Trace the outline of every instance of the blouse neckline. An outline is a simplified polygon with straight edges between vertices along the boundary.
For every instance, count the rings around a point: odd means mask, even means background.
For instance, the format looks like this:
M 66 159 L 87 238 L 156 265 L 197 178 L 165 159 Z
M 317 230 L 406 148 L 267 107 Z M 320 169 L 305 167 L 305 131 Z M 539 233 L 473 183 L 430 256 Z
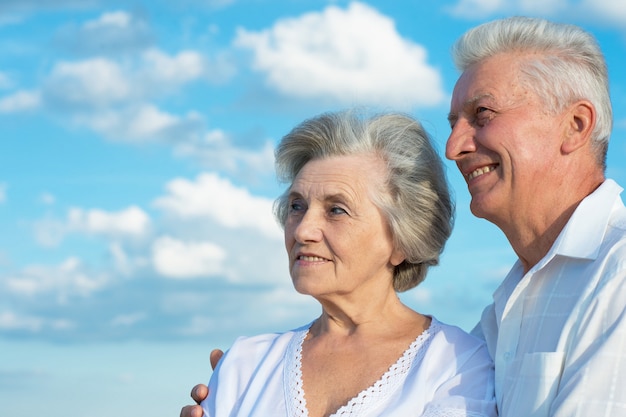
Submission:
M 362 391 L 333 413 L 330 417 L 347 416 L 366 416 L 370 412 L 386 402 L 389 398 L 404 382 L 411 368 L 420 363 L 434 334 L 438 331 L 440 325 L 433 317 L 430 326 L 419 335 L 415 339 L 397 360 L 375 383 Z M 284 374 L 285 399 L 287 407 L 288 417 L 309 417 L 303 388 L 302 373 L 302 346 L 305 339 L 313 322 L 309 324 L 295 331 L 287 347 Z

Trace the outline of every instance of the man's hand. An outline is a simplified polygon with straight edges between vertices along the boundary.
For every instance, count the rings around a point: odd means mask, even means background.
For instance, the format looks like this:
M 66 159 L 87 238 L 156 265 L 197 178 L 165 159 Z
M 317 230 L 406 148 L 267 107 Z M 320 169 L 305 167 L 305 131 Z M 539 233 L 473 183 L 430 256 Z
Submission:
M 192 389 L 191 394 L 192 399 L 196 402 L 196 405 L 187 405 L 182 408 L 180 413 L 180 417 L 203 417 L 203 410 L 199 404 L 205 399 L 206 399 L 209 393 L 207 385 L 202 384 L 198 384 Z M 210 353 L 210 362 L 213 370 L 223 355 L 223 351 L 216 349 Z
M 198 384 L 192 389 L 191 394 L 192 399 L 198 404 L 194 405 L 190 405 L 184 406 L 181 410 L 180 417 L 203 417 L 203 412 L 202 408 L 199 404 L 208 396 L 208 387 L 202 384 Z

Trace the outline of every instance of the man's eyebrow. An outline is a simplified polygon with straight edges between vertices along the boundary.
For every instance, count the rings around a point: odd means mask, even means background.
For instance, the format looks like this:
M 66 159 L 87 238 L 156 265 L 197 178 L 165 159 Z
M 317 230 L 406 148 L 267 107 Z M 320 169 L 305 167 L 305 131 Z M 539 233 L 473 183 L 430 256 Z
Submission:
M 464 109 L 473 108 L 476 104 L 479 101 L 486 98 L 489 99 L 494 99 L 493 95 L 489 93 L 483 93 L 475 96 L 469 99 L 464 102 L 461 108 Z M 455 123 L 458 119 L 459 115 L 454 112 L 450 112 L 447 117 L 448 121 L 451 125 Z
M 453 125 L 458 119 L 458 115 L 455 113 L 450 112 L 447 117 L 447 119 L 450 125 Z

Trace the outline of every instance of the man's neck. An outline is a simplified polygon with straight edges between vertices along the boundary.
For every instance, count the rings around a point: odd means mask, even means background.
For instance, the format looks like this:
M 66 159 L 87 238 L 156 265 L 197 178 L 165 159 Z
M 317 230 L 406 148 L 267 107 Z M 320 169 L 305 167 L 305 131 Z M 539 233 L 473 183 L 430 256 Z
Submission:
M 604 181 L 603 175 L 591 181 L 587 181 L 589 185 L 573 190 L 567 197 L 563 196 L 562 203 L 558 209 L 546 214 L 543 218 L 536 216 L 532 218 L 534 223 L 527 221 L 530 217 L 516 223 L 501 227 L 515 252 L 524 266 L 525 273 L 538 263 L 551 249 L 559 235 L 574 213 L 580 202 L 595 191 Z

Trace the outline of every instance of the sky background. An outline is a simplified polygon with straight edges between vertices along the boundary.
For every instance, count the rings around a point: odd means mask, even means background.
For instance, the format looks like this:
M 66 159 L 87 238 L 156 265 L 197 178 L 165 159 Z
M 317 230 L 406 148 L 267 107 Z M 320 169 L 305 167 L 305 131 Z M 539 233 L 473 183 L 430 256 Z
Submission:
M 615 121 L 606 175 L 626 185 L 626 70 L 626 3 L 620 0 L 528 0 L 382 1 L 233 0 L 123 1 L 87 0 L 0 0 L 0 415 L 14 417 L 40 415 L 51 417 L 177 416 L 193 385 L 210 378 L 209 351 L 216 347 L 226 348 L 237 336 L 285 330 L 307 323 L 320 314 L 316 302 L 296 293 L 290 283 L 281 232 L 271 216 L 271 204 L 282 188 L 273 175 L 273 146 L 298 122 L 321 112 L 359 105 L 375 110 L 398 109 L 419 117 L 442 151 L 449 131 L 446 119 L 449 100 L 457 75 L 449 56 L 450 46 L 467 28 L 494 18 L 517 14 L 540 16 L 581 25 L 597 36 L 609 64 Z M 440 262 L 423 284 L 401 296 L 415 310 L 470 330 L 515 258 L 502 234 L 492 225 L 469 214 L 467 190 L 453 163 L 445 162 L 457 205 L 456 227 Z

